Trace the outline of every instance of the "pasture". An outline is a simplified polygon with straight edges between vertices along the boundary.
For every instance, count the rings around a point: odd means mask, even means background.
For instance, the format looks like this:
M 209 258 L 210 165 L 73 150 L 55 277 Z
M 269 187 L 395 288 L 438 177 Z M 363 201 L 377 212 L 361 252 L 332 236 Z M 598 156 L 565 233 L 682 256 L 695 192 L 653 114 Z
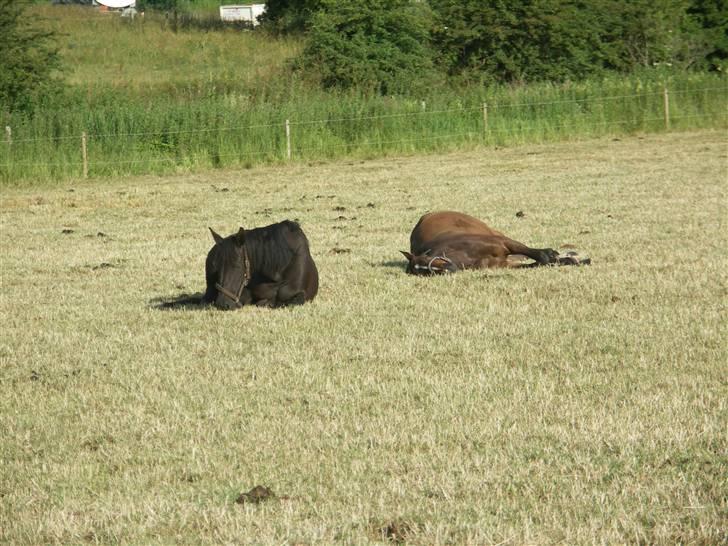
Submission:
M 683 543 L 716 544 L 727 540 L 728 500 L 726 289 L 727 154 L 725 133 L 710 130 L 471 150 L 437 155 L 273 166 L 162 177 L 147 176 L 96 181 L 75 180 L 59 186 L 3 189 L 1 205 L 0 472 L 0 542 L 18 544 L 361 544 L 395 542 L 417 544 Z M 285 219 L 298 219 L 308 236 L 322 283 L 315 302 L 291 309 L 159 310 L 158 303 L 204 289 L 204 260 L 212 242 L 207 226 L 224 234 Z M 420 214 L 440 208 L 471 213 L 514 238 L 534 246 L 575 247 L 593 258 L 592 266 L 460 273 L 448 277 L 418 278 L 405 275 L 402 251 Z M 260 503 L 240 495 L 260 484 L 276 494 Z

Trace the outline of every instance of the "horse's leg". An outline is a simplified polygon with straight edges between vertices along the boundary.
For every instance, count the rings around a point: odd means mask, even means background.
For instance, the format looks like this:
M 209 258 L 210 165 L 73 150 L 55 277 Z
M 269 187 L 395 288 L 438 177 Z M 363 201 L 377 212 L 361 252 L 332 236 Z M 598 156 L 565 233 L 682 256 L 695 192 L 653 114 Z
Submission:
M 468 240 L 456 242 L 448 247 L 434 247 L 433 256 L 442 256 L 449 261 L 458 269 L 481 269 L 511 267 L 508 257 L 510 253 L 507 247 L 503 243 L 500 237 L 496 238 L 491 237 L 487 239 Z
M 517 241 L 504 237 L 503 242 L 510 254 L 522 254 L 532 259 L 540 265 L 546 265 L 558 263 L 559 253 L 551 248 L 539 249 L 529 247 Z
M 301 287 L 291 286 L 286 283 L 280 287 L 277 296 L 277 306 L 298 305 L 305 303 L 305 293 Z
M 251 291 L 248 287 L 245 287 L 242 292 L 240 296 L 240 300 L 239 302 L 242 306 L 251 304 L 253 301 L 253 297 Z
M 570 265 L 574 265 L 578 266 L 583 265 L 591 265 L 591 258 L 582 258 L 575 252 L 570 252 L 564 255 L 559 255 L 558 260 L 558 265 L 563 266 Z
M 296 254 L 283 273 L 277 296 L 276 306 L 300 305 L 306 302 L 306 291 L 309 290 L 309 294 L 318 289 L 318 283 L 316 282 L 314 287 L 310 276 L 311 272 L 311 267 L 316 268 L 307 252 Z
M 318 288 L 317 277 L 315 269 L 315 265 L 307 255 L 296 255 L 281 274 L 276 276 L 277 281 L 260 283 L 248 287 L 252 294 L 252 301 L 259 306 L 280 307 L 290 305 L 299 305 L 305 303 L 308 290 L 309 299 L 314 296 Z M 310 267 L 314 268 L 313 273 Z
M 267 283 L 256 285 L 252 290 L 253 299 L 256 306 L 279 307 L 290 305 L 302 304 L 306 301 L 304 292 L 301 288 L 291 285 L 285 281 L 278 283 Z
M 274 307 L 276 303 L 278 291 L 279 291 L 280 283 L 274 282 L 262 283 L 247 287 L 251 295 L 251 300 L 255 305 L 260 306 Z

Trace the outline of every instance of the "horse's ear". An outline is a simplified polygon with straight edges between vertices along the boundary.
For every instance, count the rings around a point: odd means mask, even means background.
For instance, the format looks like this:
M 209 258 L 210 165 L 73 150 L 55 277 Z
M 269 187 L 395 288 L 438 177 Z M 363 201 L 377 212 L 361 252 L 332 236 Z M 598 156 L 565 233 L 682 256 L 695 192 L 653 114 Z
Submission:
M 223 237 L 218 234 L 210 227 L 207 229 L 209 229 L 216 244 L 218 244 L 222 242 L 223 241 Z
M 400 251 L 407 259 L 409 262 L 413 261 L 414 257 L 411 253 L 404 251 Z
M 244 228 L 240 227 L 238 232 L 235 237 L 236 240 L 239 245 L 243 245 L 245 242 L 245 235 L 246 233 Z

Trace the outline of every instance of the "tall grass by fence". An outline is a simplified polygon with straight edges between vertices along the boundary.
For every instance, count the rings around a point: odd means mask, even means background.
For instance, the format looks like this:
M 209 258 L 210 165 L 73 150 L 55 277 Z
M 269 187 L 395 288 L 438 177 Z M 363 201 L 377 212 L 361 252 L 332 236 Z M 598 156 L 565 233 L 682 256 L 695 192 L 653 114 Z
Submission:
M 231 96 L 168 106 L 142 106 L 132 103 L 90 111 L 53 112 L 17 120 L 17 125 L 6 127 L 5 140 L 0 148 L 0 180 L 5 185 L 30 181 L 60 180 L 85 176 L 96 177 L 181 171 L 211 168 L 248 166 L 267 163 L 436 151 L 479 145 L 499 145 L 656 131 L 728 126 L 728 87 L 723 79 L 688 78 L 665 87 L 661 82 L 598 89 L 588 86 L 501 89 L 487 94 L 461 99 L 421 101 L 388 98 L 291 101 L 278 108 L 271 104 L 245 105 L 239 97 Z

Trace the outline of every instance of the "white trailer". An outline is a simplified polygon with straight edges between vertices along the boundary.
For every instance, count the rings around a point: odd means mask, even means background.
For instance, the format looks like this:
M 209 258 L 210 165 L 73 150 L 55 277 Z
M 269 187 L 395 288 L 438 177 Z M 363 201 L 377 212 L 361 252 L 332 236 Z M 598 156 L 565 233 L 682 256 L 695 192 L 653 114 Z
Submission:
M 221 20 L 233 22 L 242 21 L 250 22 L 254 26 L 260 23 L 258 20 L 265 10 L 265 4 L 250 4 L 246 5 L 231 5 L 219 6 Z

